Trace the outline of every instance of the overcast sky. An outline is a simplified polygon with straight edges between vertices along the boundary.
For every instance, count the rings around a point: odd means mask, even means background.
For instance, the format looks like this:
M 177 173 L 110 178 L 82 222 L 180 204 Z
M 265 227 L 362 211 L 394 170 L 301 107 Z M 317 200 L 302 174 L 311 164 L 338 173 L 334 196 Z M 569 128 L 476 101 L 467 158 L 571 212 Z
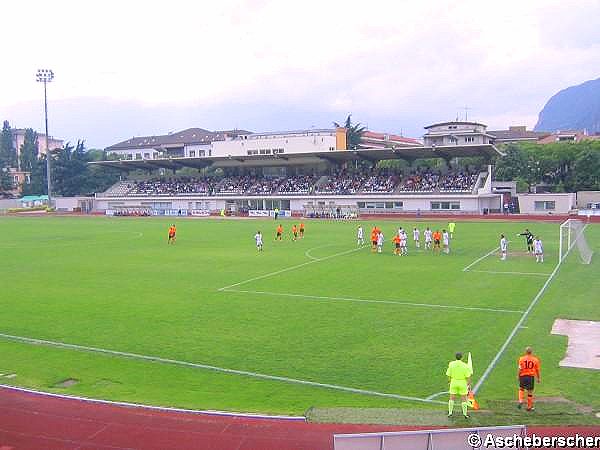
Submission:
M 256 132 L 331 126 L 331 121 L 342 121 L 348 113 L 371 129 L 421 137 L 424 125 L 463 116 L 467 105 L 469 118 L 484 122 L 493 130 L 521 123 L 533 128 L 543 104 L 560 89 L 600 76 L 600 0 L 408 1 L 287 1 L 283 0 L 231 1 L 128 1 L 41 1 L 19 0 L 2 4 L 1 43 L 0 118 L 17 127 L 32 127 L 43 132 L 43 87 L 34 81 L 37 68 L 52 68 L 56 80 L 48 87 L 50 134 L 68 140 L 85 139 L 89 147 L 104 147 L 133 136 L 160 134 L 195 126 L 210 129 L 245 128 Z

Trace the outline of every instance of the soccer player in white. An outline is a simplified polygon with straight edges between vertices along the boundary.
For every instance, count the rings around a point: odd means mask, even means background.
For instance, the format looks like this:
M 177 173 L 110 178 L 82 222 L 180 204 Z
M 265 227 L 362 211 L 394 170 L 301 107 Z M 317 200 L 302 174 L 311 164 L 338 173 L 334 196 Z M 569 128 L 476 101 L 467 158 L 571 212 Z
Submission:
M 377 236 L 377 253 L 382 253 L 382 249 L 384 241 L 384 236 L 381 230 Z
M 416 248 L 420 248 L 420 231 L 415 227 L 413 230 L 413 239 L 415 243 L 416 247 Z
M 425 248 L 427 249 L 431 249 L 432 239 L 432 232 L 428 226 L 424 232 L 425 242 Z
M 449 245 L 449 240 L 450 240 L 448 232 L 445 230 L 443 230 L 442 236 L 442 240 L 444 249 L 444 253 L 449 254 L 450 250 Z
M 357 230 L 357 246 L 361 246 L 364 245 L 364 232 L 362 226 L 359 226 Z
M 533 243 L 535 258 L 536 256 L 536 262 L 543 263 L 543 245 L 541 239 L 537 235 Z
M 263 249 L 263 244 L 262 235 L 260 231 L 257 231 L 257 232 L 254 237 L 256 242 L 257 249 L 258 251 L 262 251 Z
M 407 255 L 407 244 L 408 238 L 405 230 L 401 230 L 400 236 L 401 242 L 400 241 L 401 253 L 403 255 Z
M 501 260 L 506 260 L 507 254 L 508 241 L 507 240 L 503 234 L 501 234 L 500 237 L 500 244 L 501 256 Z

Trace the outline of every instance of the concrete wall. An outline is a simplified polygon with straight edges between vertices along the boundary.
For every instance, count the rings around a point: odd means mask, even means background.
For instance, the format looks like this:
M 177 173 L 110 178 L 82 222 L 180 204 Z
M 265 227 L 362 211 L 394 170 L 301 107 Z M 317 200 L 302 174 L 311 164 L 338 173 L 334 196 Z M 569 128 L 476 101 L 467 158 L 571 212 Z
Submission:
M 97 197 L 95 203 L 95 210 L 102 211 L 108 209 L 129 208 L 171 209 L 176 210 L 208 209 L 212 211 L 219 211 L 226 208 L 227 203 L 248 199 L 289 200 L 291 211 L 301 212 L 306 209 L 311 210 L 335 209 L 337 207 L 352 207 L 358 209 L 362 212 L 382 212 L 387 213 L 420 211 L 424 213 L 438 212 L 443 213 L 460 213 L 481 214 L 485 210 L 492 211 L 500 209 L 501 195 L 487 195 L 483 196 L 469 195 L 375 195 L 343 196 L 323 195 L 321 196 L 269 196 L 265 197 L 233 196 L 190 197 L 184 198 L 179 197 L 149 198 L 105 198 Z M 438 208 L 434 208 L 433 203 L 438 204 Z
M 577 208 L 587 209 L 589 204 L 600 204 L 600 191 L 578 191 L 577 194 Z
M 284 153 L 282 154 L 299 153 L 322 152 L 336 150 L 339 139 L 336 135 L 336 131 L 332 130 L 327 132 L 319 131 L 315 132 L 307 131 L 303 133 L 294 134 L 250 135 L 226 141 L 216 141 L 212 143 L 212 156 L 218 156 L 222 157 L 233 156 L 247 156 L 250 154 L 265 154 Z
M 54 206 L 57 211 L 68 212 L 78 211 L 79 212 L 89 212 L 94 207 L 95 199 L 92 197 L 85 197 L 79 196 L 77 197 L 57 197 L 53 198 Z
M 15 199 L 1 199 L 0 202 L 0 211 L 5 210 L 12 208 L 15 208 L 20 207 L 20 203 Z
M 576 193 L 549 193 L 547 194 L 518 194 L 520 212 L 524 214 L 568 214 L 576 205 Z

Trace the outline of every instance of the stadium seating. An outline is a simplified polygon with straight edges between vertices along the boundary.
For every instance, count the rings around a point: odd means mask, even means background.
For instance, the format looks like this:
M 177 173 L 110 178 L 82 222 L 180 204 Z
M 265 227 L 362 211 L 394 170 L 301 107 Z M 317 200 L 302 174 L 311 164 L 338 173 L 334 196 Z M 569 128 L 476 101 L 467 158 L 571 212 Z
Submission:
M 412 193 L 459 193 L 472 192 L 479 177 L 479 171 L 442 172 L 429 169 L 417 170 L 403 176 L 385 169 L 378 170 L 357 172 L 342 171 L 321 177 L 314 175 L 297 175 L 286 177 L 267 177 L 256 175 L 228 176 L 220 179 L 205 177 L 186 177 L 167 179 L 139 180 L 119 181 L 103 194 L 109 197 L 118 197 L 139 196 L 148 197 L 205 195 L 248 195 L 252 196 L 269 195 L 338 195 Z

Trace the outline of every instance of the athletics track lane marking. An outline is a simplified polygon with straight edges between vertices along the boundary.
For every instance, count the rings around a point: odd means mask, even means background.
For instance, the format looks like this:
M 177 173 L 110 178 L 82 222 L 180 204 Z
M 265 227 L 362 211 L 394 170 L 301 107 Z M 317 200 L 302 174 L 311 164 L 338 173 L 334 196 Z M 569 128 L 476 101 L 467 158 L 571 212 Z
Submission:
M 34 345 L 43 345 L 74 350 L 97 353 L 142 360 L 157 362 L 174 365 L 214 371 L 235 375 L 239 375 L 269 380 L 329 389 L 365 395 L 389 398 L 400 400 L 428 403 L 444 403 L 442 402 L 416 397 L 394 394 L 324 383 L 266 374 L 241 370 L 225 368 L 204 364 L 188 362 L 153 356 L 144 355 L 100 348 L 47 340 L 12 335 L 0 333 L 0 337 L 6 339 Z
M 388 304 L 393 305 L 431 308 L 452 309 L 490 312 L 507 313 L 523 313 L 523 310 L 513 310 L 479 307 L 475 307 L 448 305 L 421 303 L 386 300 L 375 300 L 341 297 L 334 297 L 310 295 L 289 293 L 283 293 L 263 291 L 242 290 L 234 289 L 227 289 L 223 292 L 233 292 L 272 296 L 279 296 L 299 298 L 311 300 L 337 301 L 341 301 L 363 303 Z

